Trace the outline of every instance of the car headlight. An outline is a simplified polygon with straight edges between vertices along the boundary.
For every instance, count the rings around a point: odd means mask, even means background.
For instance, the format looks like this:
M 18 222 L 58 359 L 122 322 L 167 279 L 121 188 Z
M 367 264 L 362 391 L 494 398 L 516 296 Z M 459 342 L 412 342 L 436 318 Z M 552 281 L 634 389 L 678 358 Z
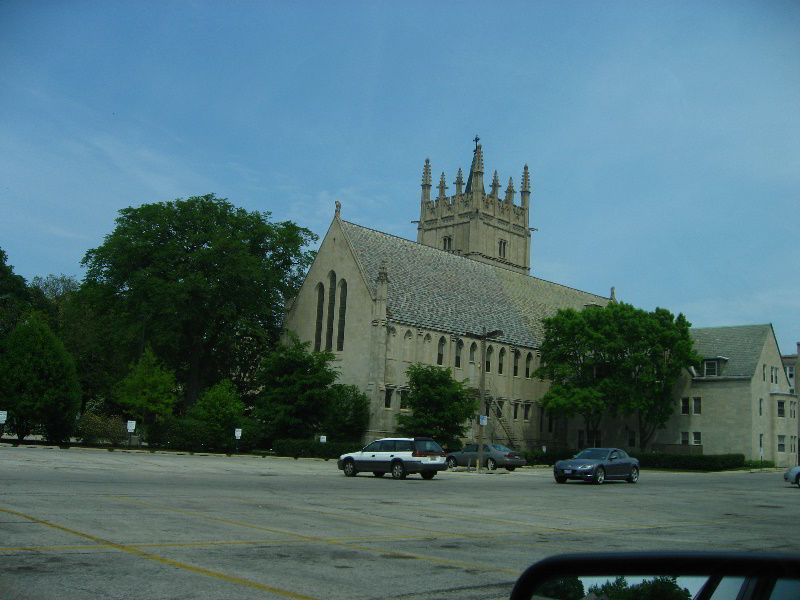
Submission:
M 580 470 L 584 470 L 591 469 L 594 465 L 589 464 L 587 465 L 582 465 L 577 468 Z

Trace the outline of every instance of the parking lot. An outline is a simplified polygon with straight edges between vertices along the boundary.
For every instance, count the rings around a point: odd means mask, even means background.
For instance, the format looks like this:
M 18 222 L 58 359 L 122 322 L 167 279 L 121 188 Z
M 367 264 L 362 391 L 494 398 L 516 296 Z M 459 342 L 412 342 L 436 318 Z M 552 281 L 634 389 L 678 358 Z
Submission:
M 518 574 L 537 559 L 557 553 L 586 551 L 742 549 L 800 553 L 800 489 L 785 484 L 779 471 L 704 474 L 643 472 L 638 484 L 555 484 L 550 470 L 533 468 L 478 474 L 464 470 L 443 472 L 428 482 L 415 475 L 401 481 L 367 475 L 345 478 L 332 461 L 29 447 L 0 446 L 0 599 L 171 598 L 505 598 Z

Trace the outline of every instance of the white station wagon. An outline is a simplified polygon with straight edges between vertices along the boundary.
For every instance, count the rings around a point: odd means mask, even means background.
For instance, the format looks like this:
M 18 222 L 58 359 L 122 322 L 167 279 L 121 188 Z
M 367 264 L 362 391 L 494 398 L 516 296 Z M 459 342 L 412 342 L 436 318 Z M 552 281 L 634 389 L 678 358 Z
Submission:
M 389 471 L 394 479 L 404 479 L 407 474 L 420 473 L 423 479 L 432 479 L 437 472 L 447 469 L 446 455 L 442 448 L 431 438 L 423 437 L 413 438 L 386 438 L 374 441 L 359 451 L 341 455 L 337 462 L 337 466 L 347 476 L 354 476 L 361 471 L 371 471 L 375 477 L 381 477 Z

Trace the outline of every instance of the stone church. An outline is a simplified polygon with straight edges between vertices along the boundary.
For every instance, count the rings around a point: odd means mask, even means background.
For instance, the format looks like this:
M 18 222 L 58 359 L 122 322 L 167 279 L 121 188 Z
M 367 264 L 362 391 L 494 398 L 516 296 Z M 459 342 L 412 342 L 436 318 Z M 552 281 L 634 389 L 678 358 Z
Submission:
M 484 184 L 484 153 L 477 140 L 466 182 L 460 168 L 454 181 L 455 193 L 450 196 L 443 172 L 433 198 L 431 164 L 427 159 L 423 168 L 417 242 L 411 241 L 357 225 L 342 218 L 340 203 L 298 295 L 287 303 L 284 326 L 316 349 L 334 352 L 341 383 L 357 385 L 371 399 L 371 421 L 366 436 L 368 440 L 393 434 L 397 415 L 406 409 L 407 366 L 418 363 L 448 367 L 456 378 L 477 388 L 483 368 L 486 394 L 487 438 L 511 444 L 519 449 L 566 443 L 566 424 L 547 417 L 537 403 L 548 386 L 532 376 L 539 363 L 538 349 L 543 339 L 542 319 L 562 308 L 581 309 L 588 305 L 604 305 L 614 298 L 602 297 L 530 276 L 531 232 L 531 182 L 527 165 L 523 167 L 518 202 L 512 177 L 504 192 L 495 170 L 488 193 Z M 486 331 L 501 332 L 486 339 L 485 360 L 481 361 L 481 338 Z M 477 435 L 477 421 L 468 435 Z

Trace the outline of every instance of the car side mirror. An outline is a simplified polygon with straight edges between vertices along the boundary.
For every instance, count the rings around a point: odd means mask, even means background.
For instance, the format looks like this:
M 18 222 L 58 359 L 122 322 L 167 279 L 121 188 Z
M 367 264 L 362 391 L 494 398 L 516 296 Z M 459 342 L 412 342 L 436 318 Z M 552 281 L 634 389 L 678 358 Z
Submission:
M 731 552 L 643 552 L 638 553 L 570 554 L 547 558 L 529 567 L 518 579 L 510 596 L 510 600 L 579 600 L 603 597 L 611 599 L 620 597 L 682 598 L 700 600 L 708 600 L 718 588 L 726 591 L 725 597 L 735 598 L 745 586 L 766 590 L 765 598 L 772 592 L 783 598 L 800 596 L 800 555 Z

